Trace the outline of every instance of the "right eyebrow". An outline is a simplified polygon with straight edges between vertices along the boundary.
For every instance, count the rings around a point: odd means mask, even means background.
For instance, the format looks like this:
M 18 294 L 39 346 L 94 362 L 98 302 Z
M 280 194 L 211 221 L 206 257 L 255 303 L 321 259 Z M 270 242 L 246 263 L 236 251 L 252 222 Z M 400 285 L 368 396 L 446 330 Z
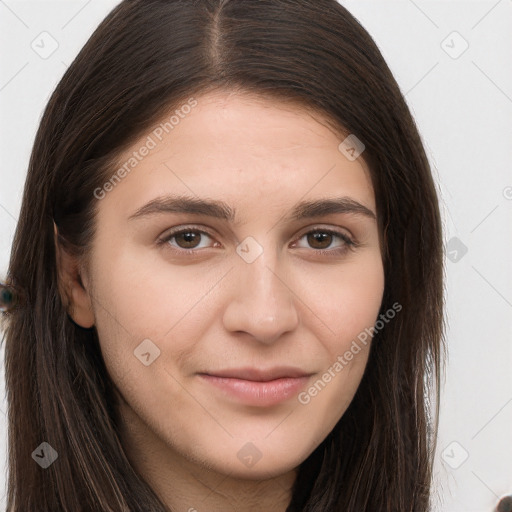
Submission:
M 235 211 L 222 201 L 201 199 L 192 197 L 182 196 L 164 196 L 155 198 L 144 205 L 131 215 L 129 216 L 129 220 L 146 216 L 162 213 L 184 213 L 208 216 L 217 218 L 231 222 L 235 222 Z

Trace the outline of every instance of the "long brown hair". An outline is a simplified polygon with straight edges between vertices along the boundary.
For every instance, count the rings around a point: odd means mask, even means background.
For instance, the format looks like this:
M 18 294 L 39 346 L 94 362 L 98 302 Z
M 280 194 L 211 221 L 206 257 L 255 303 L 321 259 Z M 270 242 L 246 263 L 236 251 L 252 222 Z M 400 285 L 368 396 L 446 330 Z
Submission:
M 7 314 L 4 343 L 8 415 L 8 512 L 54 511 L 156 511 L 168 510 L 128 460 L 116 432 L 117 421 L 110 379 L 101 354 L 96 328 L 83 329 L 71 321 L 59 291 L 53 222 L 59 229 L 59 242 L 75 254 L 86 258 L 95 232 L 96 189 L 112 176 L 118 155 L 166 113 L 186 99 L 214 89 L 246 92 L 304 105 L 323 114 L 344 133 L 354 134 L 365 144 L 364 158 L 371 172 L 382 239 L 385 282 L 381 313 L 398 303 L 403 310 L 375 335 L 364 376 L 351 405 L 329 435 L 301 465 L 287 512 L 426 512 L 429 508 L 433 455 L 437 430 L 439 385 L 444 350 L 442 229 L 435 185 L 416 125 L 397 84 L 374 41 L 354 17 L 334 0 L 123 0 L 99 26 L 61 79 L 44 112 L 32 151 L 7 279 L 25 298 Z M 31 454 L 44 440 L 56 450 L 59 459 L 45 470 L 35 463 Z

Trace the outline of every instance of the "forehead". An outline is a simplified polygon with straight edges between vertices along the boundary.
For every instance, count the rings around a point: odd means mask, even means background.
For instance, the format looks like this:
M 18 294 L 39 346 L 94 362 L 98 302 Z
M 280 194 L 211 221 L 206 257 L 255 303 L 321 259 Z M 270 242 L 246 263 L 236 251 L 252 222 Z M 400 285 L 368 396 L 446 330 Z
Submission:
M 180 111 L 180 107 L 166 114 L 119 157 L 117 164 L 127 170 L 122 180 L 109 195 L 123 196 L 133 205 L 169 192 L 221 198 L 226 201 L 244 199 L 244 203 L 267 201 L 272 197 L 281 205 L 290 197 L 295 202 L 302 197 L 324 196 L 328 193 L 350 196 L 374 210 L 373 189 L 369 170 L 362 156 L 351 162 L 338 148 L 345 135 L 337 133 L 321 115 L 296 105 L 282 103 L 277 100 L 230 93 L 211 93 L 195 98 L 195 106 Z

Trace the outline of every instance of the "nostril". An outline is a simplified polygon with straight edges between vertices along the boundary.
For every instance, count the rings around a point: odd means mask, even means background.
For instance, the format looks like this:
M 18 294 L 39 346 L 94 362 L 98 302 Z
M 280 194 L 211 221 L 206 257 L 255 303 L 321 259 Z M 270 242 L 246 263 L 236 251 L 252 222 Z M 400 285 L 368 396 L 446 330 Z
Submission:
M 512 495 L 511 495 L 501 498 L 497 506 L 496 511 L 497 512 L 512 512 Z

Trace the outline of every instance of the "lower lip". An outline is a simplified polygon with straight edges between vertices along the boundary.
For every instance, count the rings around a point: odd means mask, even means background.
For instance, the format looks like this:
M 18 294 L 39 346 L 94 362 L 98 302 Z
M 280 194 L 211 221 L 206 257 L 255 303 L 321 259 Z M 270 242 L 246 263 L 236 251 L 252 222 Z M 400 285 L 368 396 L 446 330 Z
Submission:
M 252 381 L 234 378 L 229 378 L 213 376 L 205 374 L 199 374 L 205 381 L 220 389 L 226 394 L 250 405 L 261 406 L 268 406 L 275 405 L 296 396 L 305 385 L 309 377 L 307 376 L 296 378 L 281 378 L 269 381 Z

